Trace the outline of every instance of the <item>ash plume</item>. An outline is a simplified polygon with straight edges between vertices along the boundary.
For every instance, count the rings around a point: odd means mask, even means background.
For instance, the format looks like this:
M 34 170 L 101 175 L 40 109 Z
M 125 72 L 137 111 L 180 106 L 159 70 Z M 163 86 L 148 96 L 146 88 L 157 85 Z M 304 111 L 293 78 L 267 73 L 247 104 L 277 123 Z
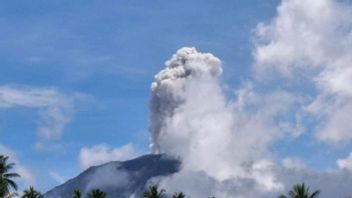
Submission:
M 210 53 L 205 54 L 197 52 L 195 48 L 189 48 L 185 47 L 178 50 L 177 53 L 172 56 L 172 58 L 165 63 L 166 68 L 162 70 L 155 76 L 155 80 L 151 86 L 152 96 L 150 108 L 151 110 L 151 124 L 150 128 L 151 136 L 151 149 L 152 153 L 160 153 L 165 151 L 160 142 L 161 138 L 168 133 L 166 128 L 167 122 L 171 119 L 174 114 L 176 109 L 187 100 L 186 93 L 189 85 L 193 81 L 203 78 L 215 78 L 222 73 L 221 61 Z
M 151 105 L 151 123 L 150 127 L 151 139 L 151 153 L 164 153 L 178 157 L 182 160 L 182 170 L 171 178 L 164 179 L 160 183 L 168 189 L 181 190 L 175 188 L 179 187 L 195 197 L 217 194 L 221 191 L 232 194 L 230 189 L 235 185 L 242 185 L 242 180 L 262 191 L 281 189 L 282 185 L 278 183 L 271 168 L 272 163 L 267 151 L 267 145 L 275 139 L 279 130 L 273 123 L 274 117 L 286 112 L 286 106 L 291 103 L 291 96 L 285 93 L 278 93 L 260 96 L 254 92 L 250 86 L 238 91 L 236 101 L 229 101 L 226 97 L 218 77 L 222 74 L 221 60 L 209 53 L 200 53 L 194 48 L 180 48 L 166 64 L 166 68 L 162 70 L 156 75 L 151 87 L 152 92 Z M 198 190 L 193 184 L 194 178 L 200 175 L 206 179 L 198 183 L 199 187 L 208 189 Z M 270 102 L 277 100 L 274 105 L 267 108 L 266 102 Z M 259 109 L 258 111 L 247 111 L 246 108 Z M 259 96 L 263 99 L 258 101 Z M 209 192 L 210 188 L 214 191 Z
M 182 191 L 192 197 L 208 197 L 213 195 L 220 197 L 252 198 L 257 197 L 266 198 L 273 197 L 285 192 L 295 183 L 306 182 L 316 189 L 320 186 L 333 186 L 333 181 L 340 180 L 347 171 L 338 170 L 331 172 L 315 172 L 306 167 L 304 163 L 289 157 L 282 162 L 270 148 L 275 142 L 288 137 L 294 138 L 305 132 L 300 119 L 301 110 L 295 107 L 302 105 L 304 101 L 293 93 L 283 90 L 273 90 L 262 92 L 256 90 L 255 83 L 248 83 L 236 90 L 234 100 L 228 99 L 219 80 L 222 70 L 220 59 L 209 53 L 200 53 L 194 48 L 181 48 L 165 63 L 166 67 L 155 76 L 155 81 L 151 84 L 152 95 L 150 107 L 151 112 L 150 129 L 152 153 L 165 153 L 179 158 L 182 162 L 182 169 L 171 176 L 158 179 L 159 186 L 171 192 Z M 348 188 L 344 186 L 339 195 L 347 196 Z M 326 188 L 328 192 L 324 193 L 327 197 L 335 191 L 331 188 Z M 351 183 L 352 173 L 347 173 L 347 183 Z M 313 174 L 315 179 L 310 178 Z M 291 117 L 286 115 L 296 115 Z

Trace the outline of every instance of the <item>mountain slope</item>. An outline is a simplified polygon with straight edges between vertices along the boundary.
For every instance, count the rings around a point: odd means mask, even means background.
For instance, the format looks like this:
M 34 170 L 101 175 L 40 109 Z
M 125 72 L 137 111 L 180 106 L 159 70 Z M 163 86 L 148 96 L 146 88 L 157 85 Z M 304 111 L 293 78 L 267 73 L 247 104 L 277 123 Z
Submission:
M 180 167 L 180 161 L 165 155 L 154 155 L 150 154 L 139 157 L 135 159 L 122 162 L 110 162 L 99 166 L 91 167 L 76 177 L 67 181 L 67 182 L 47 192 L 44 196 L 47 198 L 67 198 L 71 197 L 74 190 L 77 189 L 81 190 L 84 194 L 95 187 L 107 192 L 107 198 L 118 197 L 129 197 L 134 194 L 139 195 L 144 191 L 148 180 L 160 176 L 165 176 L 170 175 L 178 171 Z

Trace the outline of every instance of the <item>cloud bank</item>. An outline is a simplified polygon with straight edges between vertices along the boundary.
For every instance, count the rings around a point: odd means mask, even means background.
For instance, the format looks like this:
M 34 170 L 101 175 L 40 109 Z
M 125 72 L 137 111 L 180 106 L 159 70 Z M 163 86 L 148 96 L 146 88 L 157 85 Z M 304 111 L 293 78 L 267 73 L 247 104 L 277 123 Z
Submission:
M 293 76 L 297 79 L 302 79 L 315 87 L 317 94 L 313 95 L 314 99 L 311 103 L 306 105 L 306 112 L 310 113 L 319 123 L 316 129 L 316 136 L 322 141 L 333 144 L 349 143 L 352 139 L 352 119 L 349 115 L 352 110 L 352 68 L 351 64 L 352 56 L 352 33 L 351 29 L 352 21 L 352 6 L 348 3 L 343 1 L 327 0 L 314 0 L 310 1 L 298 0 L 286 0 L 281 3 L 277 10 L 277 16 L 268 23 L 260 23 L 256 29 L 256 47 L 254 53 L 255 61 L 255 69 L 259 77 L 272 78 L 271 72 L 288 80 L 294 81 Z

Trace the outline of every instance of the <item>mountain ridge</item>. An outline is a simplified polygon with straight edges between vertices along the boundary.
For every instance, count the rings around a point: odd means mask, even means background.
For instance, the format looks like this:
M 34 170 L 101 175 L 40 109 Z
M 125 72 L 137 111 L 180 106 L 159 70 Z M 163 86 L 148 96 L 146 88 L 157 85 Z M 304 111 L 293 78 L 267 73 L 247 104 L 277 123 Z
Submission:
M 91 167 L 82 172 L 75 177 L 68 180 L 64 183 L 55 187 L 44 194 L 44 198 L 64 198 L 71 197 L 74 190 L 78 189 L 84 194 L 95 188 L 99 188 L 107 193 L 107 198 L 118 197 L 130 197 L 134 195 L 142 194 L 150 180 L 158 177 L 169 176 L 179 171 L 181 167 L 181 162 L 176 158 L 163 154 L 148 154 L 126 161 L 113 161 L 105 163 L 101 165 Z

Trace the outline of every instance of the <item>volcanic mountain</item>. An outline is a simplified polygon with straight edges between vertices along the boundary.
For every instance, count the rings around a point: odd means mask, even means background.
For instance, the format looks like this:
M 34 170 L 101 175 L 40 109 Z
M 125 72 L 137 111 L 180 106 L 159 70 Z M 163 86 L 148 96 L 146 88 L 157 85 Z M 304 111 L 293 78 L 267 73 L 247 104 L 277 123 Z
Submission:
M 128 197 L 139 197 L 147 187 L 149 185 L 158 180 L 157 178 L 171 175 L 174 173 L 179 171 L 181 165 L 180 161 L 167 155 L 158 154 L 149 154 L 130 160 L 122 162 L 118 161 L 110 162 L 102 165 L 91 167 L 86 170 L 74 178 L 69 180 L 63 184 L 54 188 L 46 193 L 45 193 L 44 197 L 49 198 L 66 198 L 71 197 L 75 189 L 80 190 L 84 195 L 92 189 L 98 188 L 101 190 L 106 192 L 108 198 L 117 197 L 121 198 Z

